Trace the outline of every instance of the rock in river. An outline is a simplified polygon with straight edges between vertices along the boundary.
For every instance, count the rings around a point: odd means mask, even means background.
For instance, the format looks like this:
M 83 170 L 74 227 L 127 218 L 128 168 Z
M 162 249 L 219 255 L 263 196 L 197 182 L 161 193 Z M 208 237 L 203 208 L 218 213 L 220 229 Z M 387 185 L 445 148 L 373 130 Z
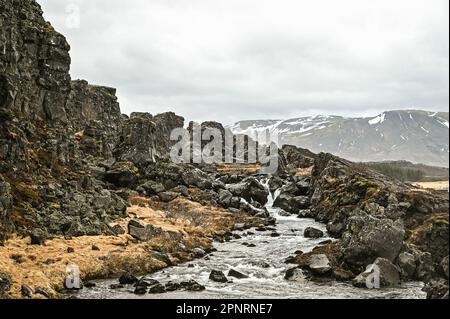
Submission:
M 304 237 L 309 238 L 313 238 L 315 239 L 324 237 L 324 232 L 318 229 L 311 227 L 309 227 L 305 229 L 304 233 Z
M 384 258 L 379 258 L 372 264 L 367 267 L 366 271 L 357 276 L 353 281 L 353 285 L 357 287 L 364 288 L 370 288 L 371 283 L 376 289 L 376 286 L 379 282 L 380 287 L 385 287 L 396 286 L 400 284 L 400 272 L 397 266 L 393 264 L 388 260 Z
M 223 272 L 215 270 L 213 270 L 210 275 L 209 278 L 211 280 L 217 282 L 224 283 L 228 282 L 228 280 L 226 276 L 225 276 Z
M 233 269 L 230 269 L 228 273 L 229 278 L 230 277 L 233 277 L 238 279 L 242 279 L 249 278 L 248 276 L 244 274 Z
M 308 264 L 311 271 L 317 274 L 322 275 L 327 273 L 331 271 L 332 269 L 330 262 L 328 258 L 325 254 L 319 254 L 317 255 L 313 255 L 311 256 Z

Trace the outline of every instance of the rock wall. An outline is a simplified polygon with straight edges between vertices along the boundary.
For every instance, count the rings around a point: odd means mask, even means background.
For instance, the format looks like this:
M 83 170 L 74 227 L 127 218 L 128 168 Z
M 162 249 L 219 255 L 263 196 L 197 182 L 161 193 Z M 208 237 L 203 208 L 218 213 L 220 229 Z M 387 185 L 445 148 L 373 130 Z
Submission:
M 55 31 L 49 22 L 43 19 L 41 8 L 35 0 L 0 0 L 0 235 L 0 243 L 11 230 L 25 235 L 38 231 L 41 237 L 57 235 L 71 236 L 106 234 L 113 233 L 109 226 L 112 220 L 123 216 L 127 203 L 119 196 L 120 192 L 108 177 L 138 175 L 135 165 L 167 159 L 170 145 L 170 133 L 173 128 L 183 126 L 184 119 L 172 113 L 166 113 L 154 116 L 147 114 L 132 114 L 129 118 L 121 113 L 115 89 L 101 86 L 94 86 L 83 80 L 71 81 L 69 46 L 64 36 Z

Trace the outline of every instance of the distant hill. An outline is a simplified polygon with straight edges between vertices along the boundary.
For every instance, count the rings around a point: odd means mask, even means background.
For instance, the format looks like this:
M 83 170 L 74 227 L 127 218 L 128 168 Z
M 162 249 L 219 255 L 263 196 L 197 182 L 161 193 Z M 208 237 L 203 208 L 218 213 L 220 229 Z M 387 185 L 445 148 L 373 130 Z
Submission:
M 415 163 L 422 163 L 427 165 L 449 167 L 449 112 L 436 113 L 418 110 L 401 110 L 399 111 L 387 111 L 375 117 L 367 118 L 352 118 L 337 116 L 327 116 L 303 117 L 286 120 L 266 120 L 242 121 L 228 127 L 236 134 L 250 134 L 257 131 L 269 130 L 280 135 L 280 144 L 288 144 L 309 149 L 314 152 L 328 152 L 353 161 L 365 162 L 376 161 L 392 161 L 405 160 Z
M 449 180 L 449 168 L 430 166 L 422 164 L 414 164 L 410 162 L 404 161 L 392 161 L 388 162 L 375 162 L 363 163 L 372 169 L 391 177 L 398 179 L 402 181 L 415 182 L 423 182 L 444 181 Z

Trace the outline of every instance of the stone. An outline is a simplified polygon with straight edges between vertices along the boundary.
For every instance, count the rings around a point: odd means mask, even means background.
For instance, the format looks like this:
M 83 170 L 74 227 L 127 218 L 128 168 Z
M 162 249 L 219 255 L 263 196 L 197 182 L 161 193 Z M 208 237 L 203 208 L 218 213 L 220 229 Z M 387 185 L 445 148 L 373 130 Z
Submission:
M 379 219 L 363 213 L 350 218 L 349 225 L 351 240 L 347 243 L 345 243 L 343 249 L 345 261 L 351 265 L 365 266 L 369 264 L 374 260 L 379 257 L 387 259 L 392 262 L 397 258 L 403 245 L 403 240 L 405 236 L 404 226 L 400 221 L 394 222 L 388 219 Z
M 397 263 L 405 277 L 411 279 L 413 279 L 417 268 L 416 261 L 414 255 L 406 252 L 402 252 L 398 257 L 398 259 Z
M 296 214 L 300 214 L 298 213 L 302 210 L 308 209 L 310 205 L 309 198 L 306 196 L 299 196 L 295 197 L 288 195 L 283 194 L 283 195 L 278 196 L 273 205 L 275 207 L 280 208 L 289 213 Z
M 205 250 L 204 250 L 201 248 L 195 248 L 193 251 L 195 259 L 196 258 L 200 258 L 205 256 L 206 254 Z
M 157 284 L 155 285 L 150 287 L 148 293 L 153 294 L 159 294 L 164 293 L 166 292 L 165 287 L 161 284 Z
M 11 276 L 8 275 L 8 274 L 1 272 L 0 273 L 0 296 L 5 293 L 9 292 L 13 282 Z
M 310 270 L 316 274 L 321 275 L 323 275 L 330 272 L 332 269 L 330 262 L 328 258 L 325 254 L 320 254 L 316 255 L 312 255 L 309 260 L 308 262 L 308 266 Z
M 91 248 L 93 251 L 100 251 L 100 248 L 96 245 L 92 245 Z
M 304 237 L 309 238 L 313 238 L 315 239 L 324 237 L 324 232 L 315 228 L 311 227 L 309 227 L 305 229 L 304 233 Z
M 435 279 L 428 282 L 425 286 L 423 290 L 423 291 L 427 293 L 427 299 L 448 299 L 448 297 L 449 285 L 448 280 L 442 278 L 438 279 Z
M 162 201 L 167 203 L 172 201 L 176 199 L 179 195 L 178 193 L 168 192 L 162 192 L 158 194 L 159 199 Z
M 118 187 L 131 187 L 136 183 L 137 179 L 138 170 L 133 163 L 129 162 L 117 162 L 112 166 L 110 170 L 106 171 L 104 175 L 104 180 Z
M 205 286 L 204 286 L 193 280 L 189 280 L 191 281 L 182 282 L 181 281 L 180 286 L 188 291 L 198 291 L 196 292 L 202 291 L 206 289 Z
M 34 229 L 30 235 L 31 241 L 31 245 L 44 245 L 46 241 L 47 237 L 47 236 L 46 232 L 40 229 Z
M 72 247 L 68 247 L 67 249 L 67 253 L 72 254 L 70 253 L 75 253 L 75 249 Z
M 209 277 L 210 280 L 221 283 L 225 283 L 229 281 L 228 280 L 226 276 L 225 276 L 223 272 L 215 270 L 212 270 Z
M 239 183 L 233 184 L 227 186 L 228 191 L 232 193 L 232 194 L 241 198 L 244 198 L 247 202 L 251 203 L 254 201 L 264 206 L 267 202 L 269 193 L 267 189 L 263 186 L 260 183 L 256 178 L 252 177 L 247 177 L 243 181 Z
M 228 273 L 228 277 L 233 277 L 239 279 L 244 279 L 249 278 L 248 276 L 244 274 L 233 269 L 230 269 Z
M 379 283 L 380 287 L 386 287 L 397 286 L 401 283 L 400 276 L 400 269 L 387 259 L 383 258 L 377 258 L 373 264 L 368 266 L 366 270 L 355 278 L 353 281 L 353 285 L 360 288 L 376 288 L 377 282 L 378 281 L 377 277 L 379 277 Z M 368 282 L 372 283 L 375 287 L 368 287 Z
M 118 225 L 114 225 L 112 228 L 113 233 L 118 236 L 121 235 L 125 234 L 126 232 L 123 228 L 122 226 Z
M 121 276 L 119 279 L 119 283 L 123 285 L 130 285 L 135 284 L 140 280 L 134 276 L 130 274 L 127 273 L 122 275 Z
M 301 283 L 306 283 L 311 277 L 306 270 L 301 269 L 297 267 L 296 268 L 292 268 L 286 271 L 284 278 L 286 280 L 293 281 Z
M 50 293 L 47 289 L 40 287 L 35 289 L 35 294 L 39 294 L 47 298 L 47 299 L 51 299 L 52 297 Z
M 233 195 L 230 191 L 224 189 L 220 189 L 218 194 L 219 196 L 219 202 L 223 207 L 227 208 L 231 206 Z
M 26 298 L 32 298 L 34 293 L 32 289 L 32 288 L 27 285 L 22 285 L 21 288 L 21 295 Z
M 137 286 L 134 291 L 133 293 L 137 295 L 145 295 L 147 292 L 147 287 L 143 286 Z
M 142 221 L 135 219 L 133 219 L 129 221 L 128 226 L 128 234 L 137 239 L 142 241 L 146 241 L 147 239 L 146 226 Z

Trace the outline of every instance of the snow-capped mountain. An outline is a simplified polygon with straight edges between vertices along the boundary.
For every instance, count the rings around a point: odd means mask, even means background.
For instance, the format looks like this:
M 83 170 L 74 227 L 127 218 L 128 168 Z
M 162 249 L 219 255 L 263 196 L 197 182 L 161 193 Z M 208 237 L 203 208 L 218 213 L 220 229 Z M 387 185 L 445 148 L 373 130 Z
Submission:
M 242 121 L 228 127 L 236 134 L 251 134 L 268 130 L 272 133 L 278 133 L 280 144 L 289 144 L 309 149 L 314 152 L 328 152 L 355 161 L 371 161 L 406 160 L 416 163 L 449 167 L 449 112 L 438 113 L 414 110 L 400 111 L 387 111 L 375 117 L 367 118 L 350 118 L 338 116 L 326 116 L 304 117 L 286 120 L 270 120 Z

